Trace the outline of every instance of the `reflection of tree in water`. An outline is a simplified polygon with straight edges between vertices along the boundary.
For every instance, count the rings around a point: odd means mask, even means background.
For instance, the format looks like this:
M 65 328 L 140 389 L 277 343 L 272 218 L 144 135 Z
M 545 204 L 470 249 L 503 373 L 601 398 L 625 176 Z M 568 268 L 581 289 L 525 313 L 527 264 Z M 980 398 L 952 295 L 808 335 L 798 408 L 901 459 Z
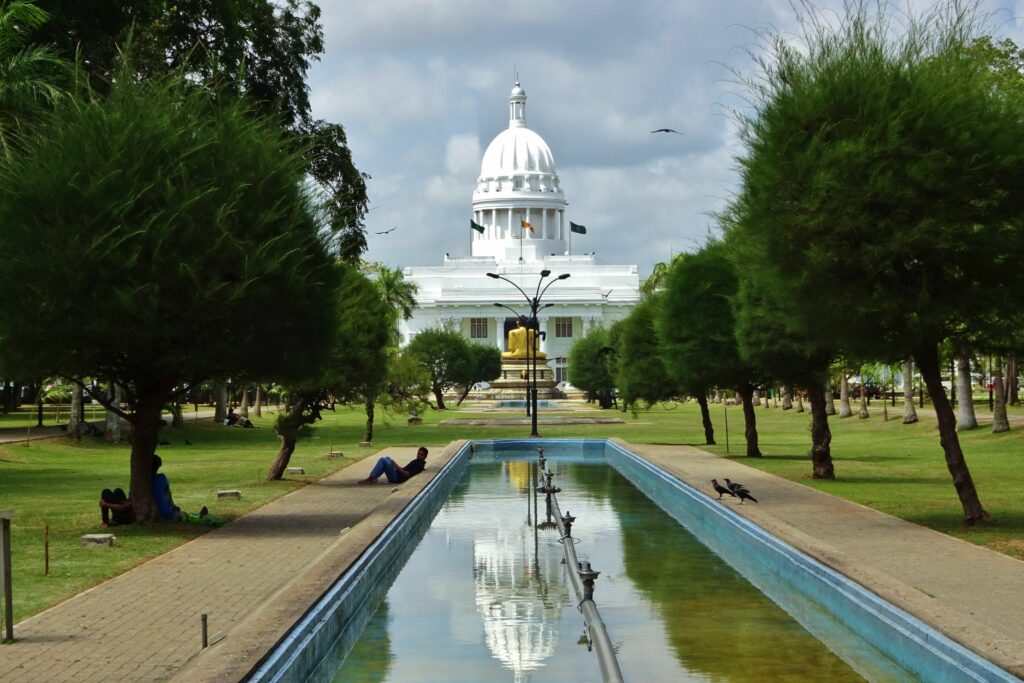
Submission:
M 380 604 L 377 611 L 368 623 L 334 678 L 334 683 L 380 683 L 386 680 L 389 674 L 393 655 L 389 635 L 389 609 L 387 597 Z
M 611 467 L 575 466 L 566 473 L 575 485 L 597 497 L 606 497 L 616 512 L 621 526 L 625 569 L 628 577 L 657 610 L 666 626 L 667 636 L 680 664 L 689 671 L 703 673 L 717 680 L 750 681 L 863 680 L 854 671 L 781 609 L 700 543 Z
M 546 534 L 538 545 L 536 558 L 533 531 L 525 522 L 525 494 L 499 502 L 489 501 L 483 528 L 477 528 L 473 544 L 475 593 L 477 609 L 482 618 L 487 646 L 495 658 L 514 673 L 516 682 L 529 680 L 529 673 L 543 666 L 543 661 L 553 653 L 558 635 L 557 628 L 563 606 L 569 602 L 568 588 L 562 575 L 560 546 L 549 543 L 553 536 Z M 519 462 L 504 467 L 474 472 L 473 483 L 504 476 L 511 487 L 519 489 L 528 475 Z

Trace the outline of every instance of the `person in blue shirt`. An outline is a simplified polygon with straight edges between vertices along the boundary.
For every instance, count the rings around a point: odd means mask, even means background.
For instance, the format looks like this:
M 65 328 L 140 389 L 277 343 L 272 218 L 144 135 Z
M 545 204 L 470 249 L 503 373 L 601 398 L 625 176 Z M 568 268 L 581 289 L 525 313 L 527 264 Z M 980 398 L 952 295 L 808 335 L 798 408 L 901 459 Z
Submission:
M 162 519 L 169 521 L 175 521 L 182 518 L 181 510 L 174 503 L 167 477 L 158 471 L 162 464 L 162 460 L 159 455 L 154 454 L 152 462 L 153 471 L 152 484 L 152 490 L 155 501 Z
M 427 447 L 420 447 L 417 452 L 416 458 L 403 467 L 398 467 L 391 457 L 385 456 L 380 458 L 367 478 L 359 481 L 358 484 L 374 484 L 381 475 L 385 475 L 390 483 L 401 483 L 424 470 L 428 451 Z

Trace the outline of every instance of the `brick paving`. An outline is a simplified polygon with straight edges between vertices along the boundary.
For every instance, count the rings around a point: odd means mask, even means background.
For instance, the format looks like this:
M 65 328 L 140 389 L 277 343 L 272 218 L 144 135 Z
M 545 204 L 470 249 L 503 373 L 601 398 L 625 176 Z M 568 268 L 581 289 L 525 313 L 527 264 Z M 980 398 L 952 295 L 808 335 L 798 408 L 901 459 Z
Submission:
M 0 646 L 0 681 L 80 681 L 125 680 L 227 681 L 242 678 L 453 455 L 461 442 L 431 449 L 427 472 L 402 485 L 357 486 L 356 480 L 365 476 L 376 455 L 290 494 L 238 520 L 16 625 L 16 644 Z M 1014 559 L 687 446 L 625 445 L 710 496 L 710 477 L 741 480 L 753 490 L 761 503 L 738 506 L 731 500 L 722 501 L 778 537 L 841 572 L 1019 676 L 1024 675 L 1024 563 Z M 200 612 L 208 612 L 211 647 L 200 653 Z M 400 461 L 413 458 L 414 448 L 387 449 Z
M 200 613 L 208 613 L 210 641 L 220 640 L 208 653 L 230 646 L 251 649 L 252 643 L 232 637 L 237 628 L 252 626 L 253 616 L 273 605 L 273 599 L 295 588 L 294 582 L 332 550 L 345 549 L 352 561 L 372 539 L 358 524 L 381 510 L 372 532 L 373 536 L 440 470 L 457 448 L 432 447 L 426 472 L 402 485 L 357 486 L 356 481 L 366 475 L 377 454 L 289 494 L 237 520 L 15 625 L 15 643 L 0 646 L 0 681 L 38 682 L 132 680 L 167 680 L 200 654 Z M 415 456 L 415 448 L 392 448 L 385 451 L 403 464 Z M 274 643 L 287 626 L 275 621 L 267 645 Z M 241 664 L 252 665 L 263 653 L 251 651 Z M 329 567 L 333 579 L 343 572 L 344 566 Z M 237 679 L 244 671 L 228 673 L 226 680 Z

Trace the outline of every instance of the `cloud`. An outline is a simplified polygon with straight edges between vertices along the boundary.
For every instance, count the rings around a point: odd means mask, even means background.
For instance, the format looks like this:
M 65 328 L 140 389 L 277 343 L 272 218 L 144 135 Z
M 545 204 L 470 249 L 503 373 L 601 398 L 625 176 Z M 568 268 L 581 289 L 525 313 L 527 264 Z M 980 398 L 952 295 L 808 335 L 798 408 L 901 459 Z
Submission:
M 401 228 L 390 236 L 370 236 L 370 257 L 396 265 L 439 265 L 444 253 L 467 253 L 471 200 L 483 149 L 508 123 L 508 95 L 515 67 L 528 94 L 527 121 L 551 146 L 574 221 L 594 226 L 590 234 L 573 243 L 576 250 L 597 251 L 599 263 L 637 263 L 644 274 L 657 261 L 702 242 L 714 222 L 711 216 L 737 188 L 733 157 L 741 151 L 731 110 L 748 108 L 735 74 L 750 74 L 761 43 L 757 30 L 768 27 L 795 38 L 800 26 L 788 0 L 729 0 L 713 3 L 690 0 L 647 0 L 637 4 L 612 0 L 531 0 L 494 4 L 463 0 L 378 0 L 372 4 L 334 1 L 321 3 L 328 51 L 309 73 L 315 115 L 345 124 L 357 167 L 372 174 L 368 229 Z M 1003 33 L 1024 43 L 1024 0 L 1014 3 L 987 0 L 983 10 L 1005 10 L 993 18 Z M 672 127 L 685 135 L 651 135 L 651 129 Z M 840 0 L 818 3 L 832 13 L 842 6 Z M 911 0 L 912 11 L 930 7 L 930 0 Z

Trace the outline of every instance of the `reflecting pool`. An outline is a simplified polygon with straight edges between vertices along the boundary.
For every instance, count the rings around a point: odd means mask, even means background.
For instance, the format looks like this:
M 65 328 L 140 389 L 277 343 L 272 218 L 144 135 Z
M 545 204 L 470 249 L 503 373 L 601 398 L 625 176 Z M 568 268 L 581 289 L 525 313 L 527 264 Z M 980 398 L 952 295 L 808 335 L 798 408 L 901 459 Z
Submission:
M 333 679 L 348 682 L 449 681 L 544 681 L 563 682 L 600 680 L 596 656 L 587 650 L 582 623 L 565 574 L 557 529 L 546 521 L 543 498 L 532 497 L 535 462 L 502 457 L 476 459 L 439 512 Z M 548 461 L 562 492 L 558 495 L 560 506 L 578 518 L 573 528 L 580 560 L 589 560 L 600 573 L 594 596 L 616 647 L 622 671 L 629 681 L 795 681 L 910 680 L 903 672 L 875 652 L 847 642 L 837 648 L 854 666 L 844 661 L 663 512 L 611 466 L 574 461 Z
M 490 405 L 495 408 L 525 408 L 526 404 L 525 400 L 519 399 L 496 400 Z M 537 404 L 538 408 L 549 409 L 555 409 L 560 408 L 559 402 L 543 399 L 538 399 Z

